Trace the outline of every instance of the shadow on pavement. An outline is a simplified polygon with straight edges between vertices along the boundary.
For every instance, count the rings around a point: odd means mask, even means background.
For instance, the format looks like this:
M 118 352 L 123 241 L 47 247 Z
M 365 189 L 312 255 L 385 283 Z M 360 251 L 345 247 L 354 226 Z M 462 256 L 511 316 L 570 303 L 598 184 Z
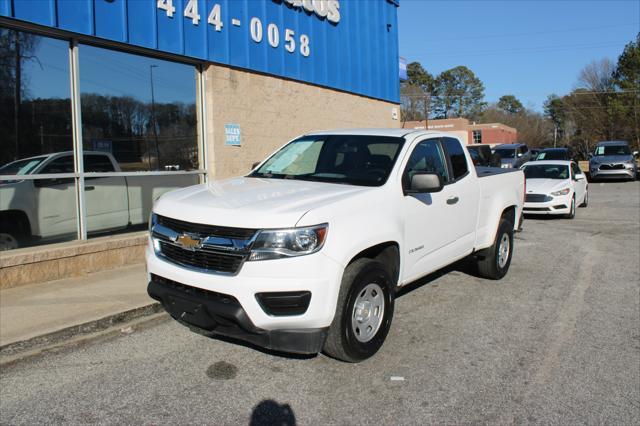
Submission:
M 257 405 L 253 410 L 250 421 L 250 426 L 274 425 L 285 426 L 292 426 L 296 425 L 296 419 L 292 409 L 288 404 L 280 404 L 273 400 L 264 400 Z

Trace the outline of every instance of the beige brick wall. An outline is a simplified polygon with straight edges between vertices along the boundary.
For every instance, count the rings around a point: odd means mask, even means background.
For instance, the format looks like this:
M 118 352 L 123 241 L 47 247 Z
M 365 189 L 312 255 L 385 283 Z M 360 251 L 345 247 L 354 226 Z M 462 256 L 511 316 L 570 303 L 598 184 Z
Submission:
M 219 179 L 246 174 L 250 169 L 251 164 L 262 159 L 295 136 L 311 131 L 327 129 L 363 127 L 401 127 L 401 121 L 392 119 L 392 109 L 399 110 L 399 106 L 395 104 L 279 78 L 251 73 L 211 64 L 206 71 L 206 105 L 208 140 L 208 161 L 211 178 Z M 242 146 L 238 147 L 225 145 L 224 126 L 227 122 L 240 125 Z

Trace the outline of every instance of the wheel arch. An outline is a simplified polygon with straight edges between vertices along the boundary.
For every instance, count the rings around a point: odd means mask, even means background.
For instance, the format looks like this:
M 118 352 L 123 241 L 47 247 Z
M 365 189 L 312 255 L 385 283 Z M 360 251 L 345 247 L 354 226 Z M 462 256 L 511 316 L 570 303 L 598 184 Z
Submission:
M 27 215 L 24 211 L 18 210 L 5 210 L 0 212 L 0 225 L 0 229 L 4 228 L 3 225 L 7 224 L 11 227 L 16 226 L 11 224 L 17 224 L 18 228 L 19 235 L 23 235 L 28 236 L 32 235 L 31 232 L 31 225 L 29 219 Z
M 396 241 L 387 241 L 369 247 L 362 250 L 349 260 L 348 265 L 359 259 L 366 258 L 379 261 L 386 265 L 391 265 L 390 272 L 397 285 L 399 277 L 401 263 L 399 245 Z

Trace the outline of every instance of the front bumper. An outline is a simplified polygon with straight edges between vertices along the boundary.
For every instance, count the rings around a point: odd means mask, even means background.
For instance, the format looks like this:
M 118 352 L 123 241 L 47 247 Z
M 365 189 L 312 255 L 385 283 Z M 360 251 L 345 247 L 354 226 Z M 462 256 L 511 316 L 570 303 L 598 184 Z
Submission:
M 211 333 L 243 340 L 268 349 L 292 353 L 311 354 L 320 352 L 324 344 L 328 328 L 310 329 L 294 329 L 266 330 L 256 327 L 249 318 L 246 312 L 234 297 L 190 287 L 152 274 L 148 287 L 148 294 L 153 298 L 160 301 L 169 314 L 175 319 L 191 327 Z
M 239 337 L 265 347 L 293 352 L 302 352 L 296 345 L 283 345 L 277 342 L 289 341 L 281 333 L 298 335 L 318 332 L 328 327 L 333 319 L 344 266 L 320 252 L 309 255 L 285 259 L 245 262 L 237 275 L 220 274 L 195 270 L 172 263 L 168 260 L 157 256 L 150 241 L 147 247 L 146 255 L 150 296 L 162 301 L 166 310 L 176 317 L 189 318 L 191 314 L 186 310 L 176 312 L 179 307 L 172 307 L 170 303 L 163 298 L 163 294 L 173 294 L 164 290 L 160 293 L 155 284 L 151 284 L 154 276 L 177 283 L 191 289 L 219 294 L 234 299 L 243 313 L 235 323 L 246 333 L 235 337 Z M 261 294 L 294 292 L 311 294 L 307 309 L 302 314 L 284 315 L 272 315 L 268 313 L 260 299 Z M 203 296 L 192 291 L 192 295 L 185 299 L 191 303 L 201 304 L 209 319 L 203 322 L 199 315 L 194 326 L 221 334 L 232 335 L 230 331 L 219 327 L 215 315 L 229 316 L 225 310 L 219 311 L 221 304 L 207 304 L 202 302 Z M 305 354 L 308 348 L 317 349 L 308 344 L 302 344 Z
M 525 202 L 523 208 L 523 214 L 529 214 L 554 215 L 559 214 L 566 214 L 570 213 L 571 205 L 572 193 L 566 195 L 553 197 L 552 200 L 545 202 Z
M 590 179 L 635 179 L 637 172 L 635 168 L 630 169 L 626 168 L 622 169 L 618 169 L 602 170 L 598 168 L 590 168 Z

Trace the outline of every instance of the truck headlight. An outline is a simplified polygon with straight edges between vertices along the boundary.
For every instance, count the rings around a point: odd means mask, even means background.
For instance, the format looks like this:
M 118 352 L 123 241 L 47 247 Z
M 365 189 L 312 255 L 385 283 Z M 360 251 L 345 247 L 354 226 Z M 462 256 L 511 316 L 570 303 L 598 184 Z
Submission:
M 248 260 L 253 261 L 284 258 L 305 255 L 315 253 L 321 249 L 326 238 L 328 227 L 328 223 L 309 227 L 274 230 L 264 230 L 260 231 L 252 246 L 251 253 Z
M 557 191 L 551 193 L 551 195 L 556 196 L 566 195 L 570 192 L 570 188 L 567 188 Z
M 149 227 L 149 232 L 151 233 L 153 227 L 157 222 L 157 216 L 155 213 L 151 212 L 149 218 L 149 224 L 148 229 Z

